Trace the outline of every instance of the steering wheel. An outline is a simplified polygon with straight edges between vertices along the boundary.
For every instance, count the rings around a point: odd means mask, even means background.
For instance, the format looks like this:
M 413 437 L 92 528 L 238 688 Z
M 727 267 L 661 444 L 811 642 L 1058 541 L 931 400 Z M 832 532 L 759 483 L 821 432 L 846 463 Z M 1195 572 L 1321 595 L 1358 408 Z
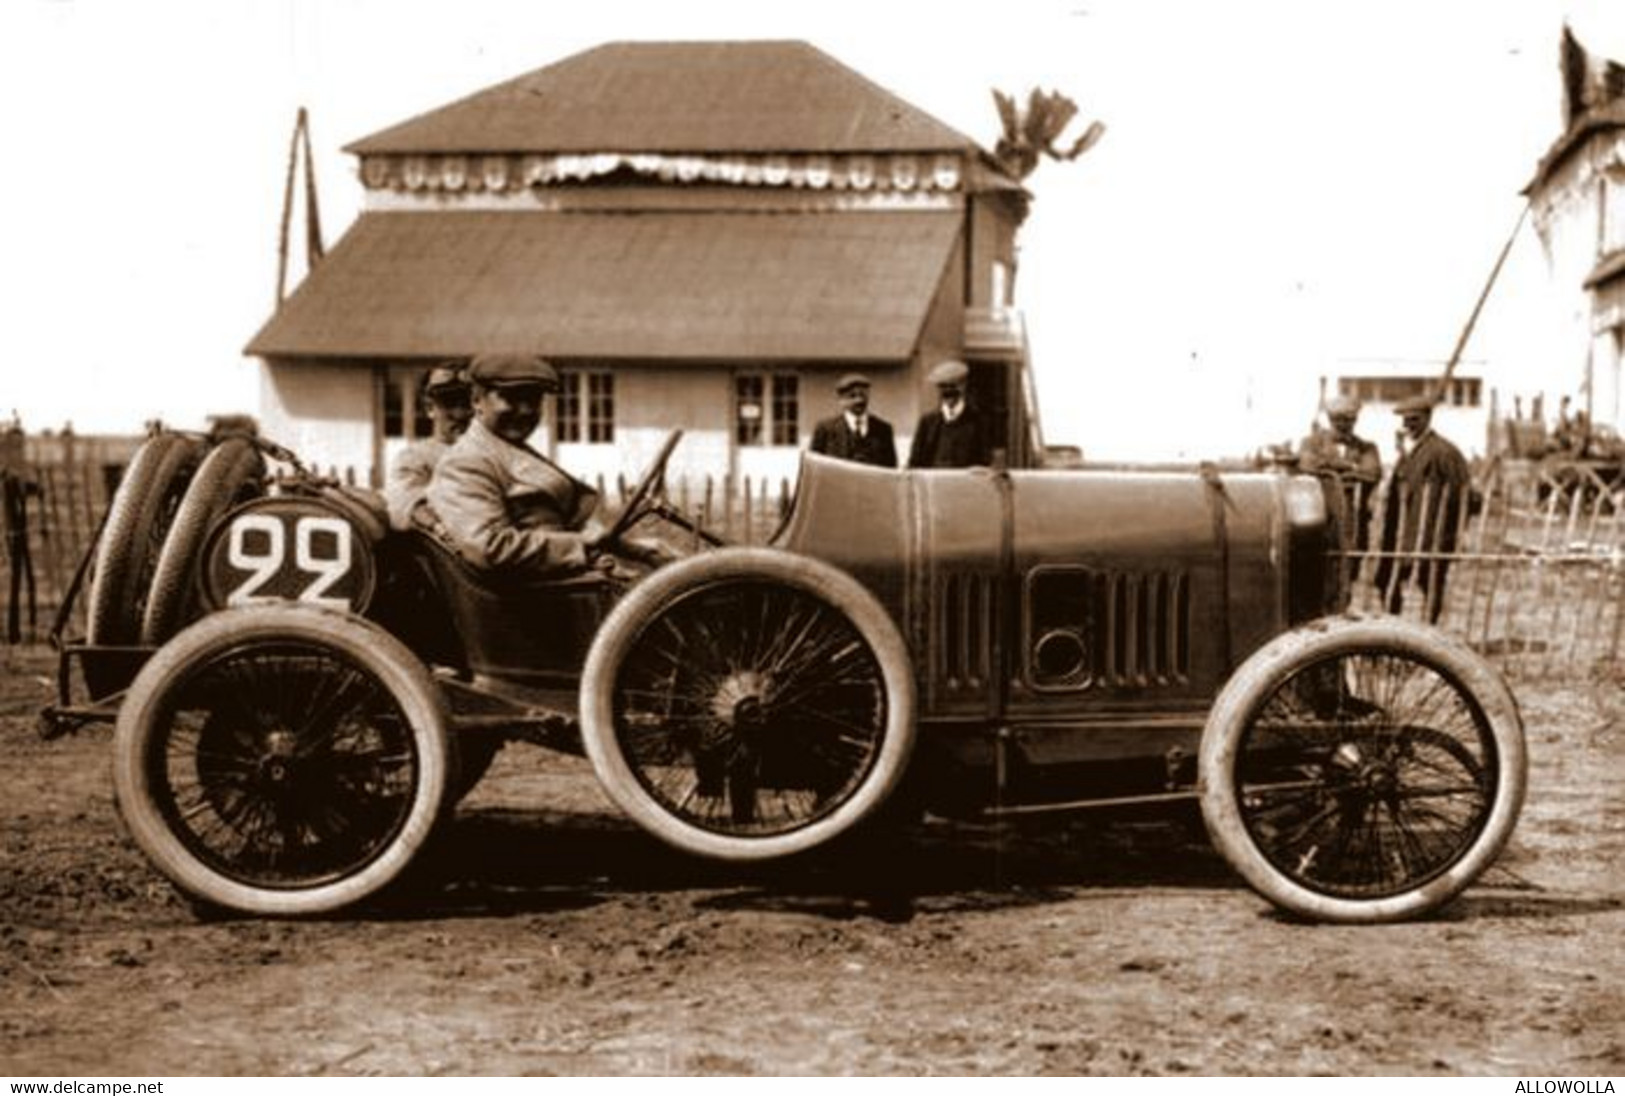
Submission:
M 600 546 L 610 546 L 617 542 L 629 528 L 644 516 L 648 509 L 651 498 L 663 487 L 665 471 L 671 455 L 683 435 L 682 429 L 675 429 L 667 436 L 653 461 L 647 468 L 616 520 L 599 540 Z

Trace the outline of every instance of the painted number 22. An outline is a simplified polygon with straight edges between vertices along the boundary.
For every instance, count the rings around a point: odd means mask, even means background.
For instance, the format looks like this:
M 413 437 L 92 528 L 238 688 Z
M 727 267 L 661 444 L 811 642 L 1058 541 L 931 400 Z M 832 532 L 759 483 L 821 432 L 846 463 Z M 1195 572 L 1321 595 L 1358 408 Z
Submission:
M 350 572 L 352 560 L 351 525 L 339 518 L 304 515 L 292 522 L 293 566 L 300 578 L 268 588 L 285 569 L 287 562 L 287 525 L 276 516 L 248 513 L 237 518 L 230 527 L 227 559 L 232 567 L 250 573 L 227 596 L 228 605 L 239 605 L 270 600 L 294 600 L 349 610 L 352 599 L 327 594 Z M 298 585 L 297 591 L 284 588 Z M 324 551 L 318 554 L 318 543 Z

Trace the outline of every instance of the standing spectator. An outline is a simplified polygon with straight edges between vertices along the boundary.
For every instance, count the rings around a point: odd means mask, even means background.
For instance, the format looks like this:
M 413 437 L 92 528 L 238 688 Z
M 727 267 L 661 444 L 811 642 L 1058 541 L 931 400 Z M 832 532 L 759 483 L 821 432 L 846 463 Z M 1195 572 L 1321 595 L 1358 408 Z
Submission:
M 432 429 L 431 435 L 415 442 L 400 453 L 392 464 L 384 494 L 391 524 L 396 529 L 410 528 L 412 510 L 425 495 L 435 466 L 452 445 L 466 430 L 473 417 L 470 385 L 462 369 L 453 361 L 432 367 L 425 376 L 420 390 L 427 407 Z
M 949 359 L 940 363 L 931 370 L 927 378 L 938 388 L 939 405 L 920 418 L 912 441 L 908 463 L 908 468 L 954 468 L 989 464 L 987 430 L 979 409 L 967 401 L 966 392 L 969 370 L 964 362 Z
M 1461 450 L 1431 429 L 1433 401 L 1425 396 L 1405 400 L 1394 408 L 1402 418 L 1401 453 L 1394 467 L 1385 506 L 1381 545 L 1383 554 L 1376 571 L 1374 583 L 1385 598 L 1389 612 L 1397 614 L 1402 610 L 1405 584 L 1414 576 L 1426 599 L 1426 620 L 1436 623 L 1442 612 L 1449 561 L 1436 555 L 1453 551 L 1470 491 L 1470 471 Z
M 27 466 L 24 430 L 14 413 L 13 419 L 0 436 L 0 527 L 4 528 L 9 579 L 9 597 L 7 605 L 7 640 L 15 645 L 22 640 L 21 611 L 25 587 L 30 632 L 35 628 L 37 619 L 36 587 L 29 543 L 27 498 L 41 492 Z
M 1361 408 L 1358 399 L 1340 395 L 1327 402 L 1325 410 L 1330 429 L 1313 431 L 1301 444 L 1299 453 L 1301 470 L 1332 479 L 1339 490 L 1332 496 L 1341 502 L 1340 522 L 1346 533 L 1345 543 L 1356 553 L 1345 569 L 1346 583 L 1351 584 L 1357 578 L 1364 555 L 1369 546 L 1372 499 L 1382 474 L 1381 458 L 1375 443 L 1357 436 L 1354 431 Z
M 869 412 L 870 382 L 866 376 L 854 373 L 842 376 L 837 383 L 836 390 L 843 412 L 817 423 L 810 445 L 810 451 L 850 461 L 895 469 L 897 462 L 893 430 L 887 421 Z

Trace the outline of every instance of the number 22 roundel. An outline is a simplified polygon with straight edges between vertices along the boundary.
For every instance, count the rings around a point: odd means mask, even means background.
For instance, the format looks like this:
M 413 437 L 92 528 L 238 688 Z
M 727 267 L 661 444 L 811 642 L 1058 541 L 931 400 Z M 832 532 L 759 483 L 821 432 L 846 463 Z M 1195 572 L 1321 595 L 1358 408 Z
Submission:
M 256 500 L 229 513 L 211 532 L 202 555 L 202 582 L 206 603 L 216 608 L 289 601 L 360 613 L 373 593 L 376 575 L 370 546 L 349 521 L 321 502 L 312 499 L 283 497 Z

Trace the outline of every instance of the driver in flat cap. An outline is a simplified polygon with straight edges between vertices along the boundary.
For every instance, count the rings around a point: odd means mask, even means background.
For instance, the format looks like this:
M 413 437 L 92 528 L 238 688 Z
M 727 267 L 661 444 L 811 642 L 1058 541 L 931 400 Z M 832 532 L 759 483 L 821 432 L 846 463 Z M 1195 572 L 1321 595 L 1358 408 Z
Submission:
M 473 398 L 473 422 L 435 467 L 427 495 L 430 525 L 472 565 L 484 569 L 542 574 L 566 573 L 589 566 L 603 532 L 593 519 L 599 503 L 599 493 L 529 445 L 528 439 L 540 424 L 544 397 L 559 388 L 559 377 L 550 363 L 532 354 L 487 354 L 476 357 L 468 368 Z M 655 565 L 673 556 L 655 542 L 623 538 L 616 545 L 618 552 Z
M 473 415 L 469 384 L 462 366 L 456 362 L 446 362 L 433 367 L 424 375 L 420 388 L 420 398 L 426 406 L 432 433 L 403 449 L 391 465 L 384 495 L 390 522 L 396 530 L 410 528 L 412 511 L 424 497 L 436 465 L 468 427 Z
M 809 447 L 810 451 L 850 461 L 889 468 L 896 468 L 897 457 L 892 426 L 885 420 L 869 411 L 870 379 L 862 374 L 851 373 L 843 376 L 836 382 L 836 393 L 842 408 L 841 413 L 821 421 L 817 424 Z
M 951 359 L 940 362 L 928 373 L 928 381 L 937 388 L 938 406 L 920 418 L 912 441 L 908 463 L 908 468 L 953 468 L 988 464 L 990 455 L 986 428 L 979 410 L 968 402 L 966 394 L 969 371 L 964 362 Z

